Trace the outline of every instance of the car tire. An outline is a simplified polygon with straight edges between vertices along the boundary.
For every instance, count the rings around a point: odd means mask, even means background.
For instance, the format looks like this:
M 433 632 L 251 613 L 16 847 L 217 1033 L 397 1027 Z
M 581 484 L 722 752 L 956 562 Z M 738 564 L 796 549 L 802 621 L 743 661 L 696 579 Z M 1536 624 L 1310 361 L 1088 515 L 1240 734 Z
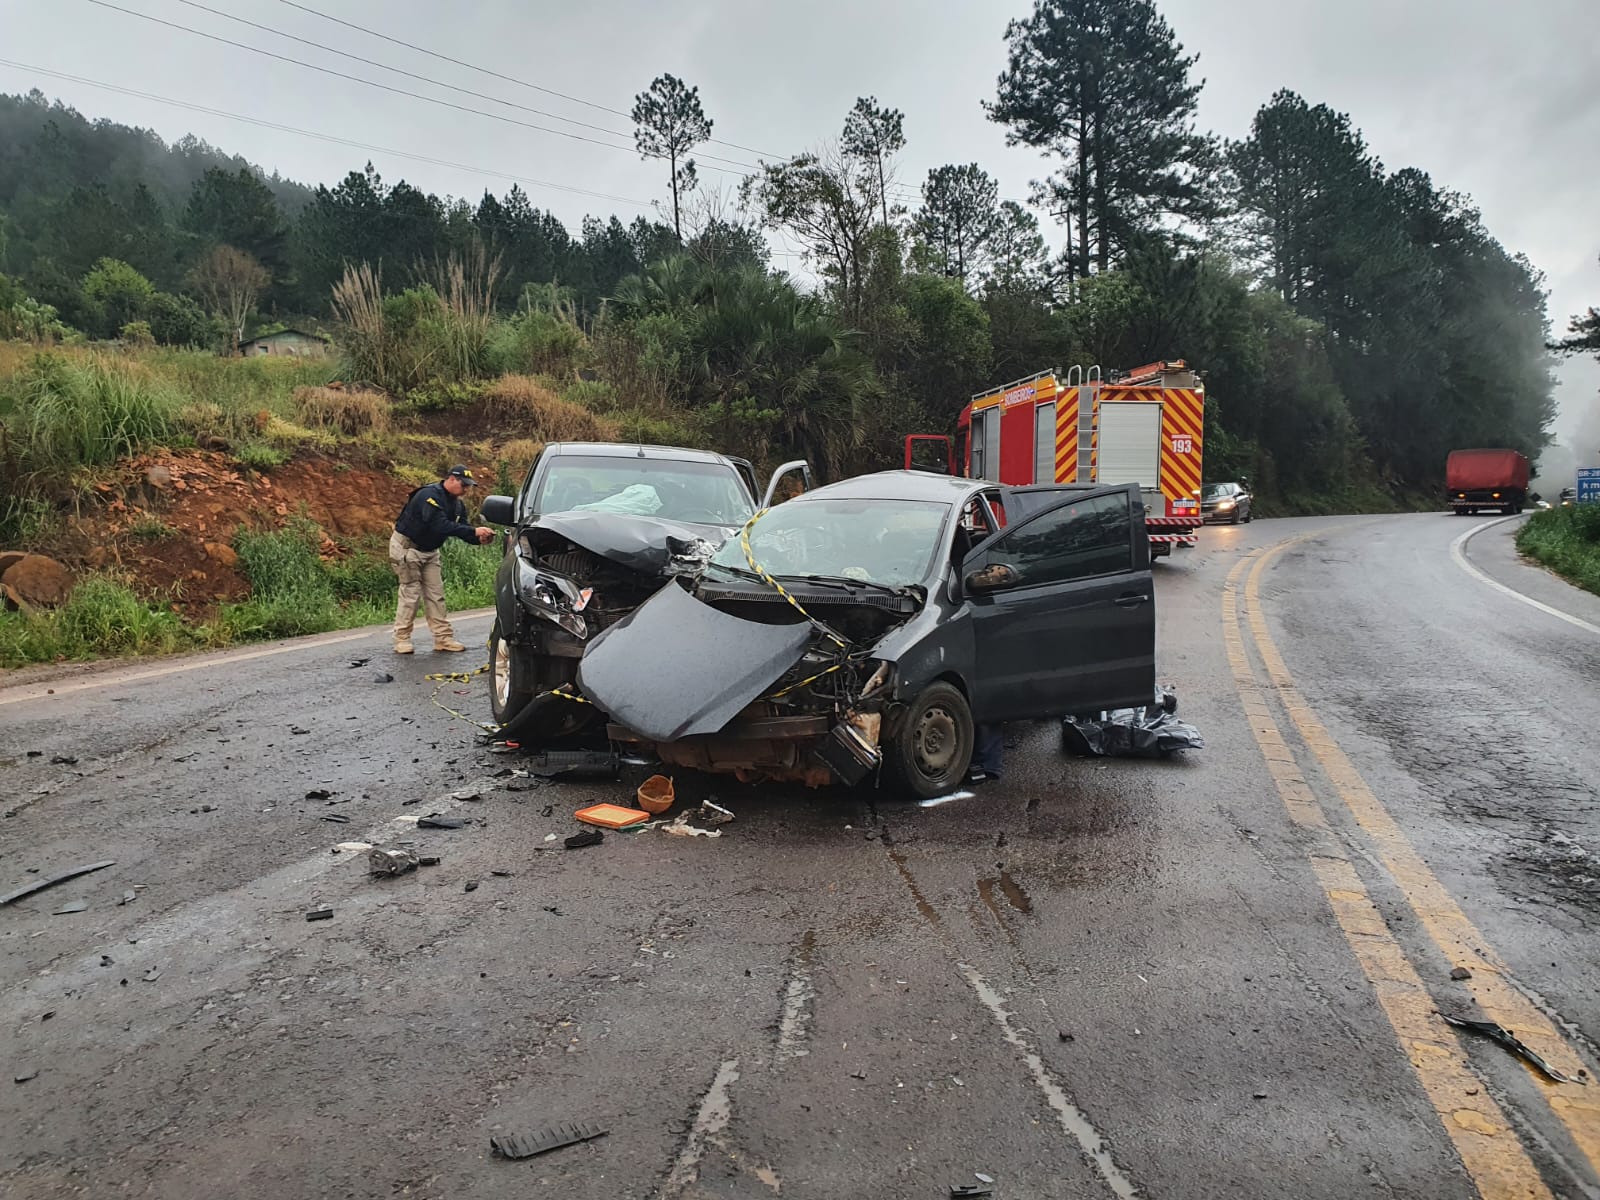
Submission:
M 1243 519 L 1244 523 L 1249 524 L 1253 519 L 1253 508 L 1247 505 Z
M 524 709 L 533 699 L 536 689 L 536 676 L 531 655 L 527 648 L 510 643 L 503 639 L 498 618 L 491 631 L 488 642 L 491 710 L 496 723 L 503 726 Z
M 924 688 L 908 706 L 896 732 L 884 746 L 884 764 L 891 786 L 903 795 L 920 800 L 944 796 L 962 784 L 970 765 L 975 733 L 969 705 L 960 691 L 949 683 L 935 682 Z
M 1237 507 L 1236 507 L 1230 517 L 1230 524 L 1237 525 L 1241 522 L 1241 516 Z

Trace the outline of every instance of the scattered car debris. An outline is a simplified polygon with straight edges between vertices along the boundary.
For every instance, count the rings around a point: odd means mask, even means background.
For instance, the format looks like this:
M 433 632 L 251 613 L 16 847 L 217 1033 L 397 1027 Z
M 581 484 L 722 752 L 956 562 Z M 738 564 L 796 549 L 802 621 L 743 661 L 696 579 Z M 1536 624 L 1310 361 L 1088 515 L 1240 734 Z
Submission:
M 151 967 L 146 971 L 142 977 L 142 981 L 147 982 L 154 982 L 159 979 L 163 972 L 162 968 L 158 967 Z
M 104 860 L 69 869 L 33 882 L 0 897 L 0 907 L 41 891 L 55 885 L 114 865 L 117 860 Z
M 351 659 L 349 666 L 350 669 L 357 669 L 366 665 L 370 662 L 370 658 L 365 657 Z
M 527 768 L 529 774 L 549 779 L 560 778 L 617 778 L 620 773 L 620 762 L 617 755 L 600 751 L 549 751 L 533 757 Z
M 345 814 L 333 813 L 320 814 L 319 819 L 328 822 L 344 824 L 350 823 L 350 817 Z
M 976 1184 L 972 1185 L 951 1185 L 950 1194 L 951 1198 L 972 1197 L 984 1197 L 993 1195 L 992 1188 L 986 1184 Z
M 130 889 L 124 891 L 123 895 L 117 902 L 118 906 L 124 906 L 132 902 L 137 899 L 137 894 L 136 890 Z
M 601 844 L 604 840 L 604 833 L 598 828 L 583 831 L 568 837 L 564 840 L 564 844 L 567 849 L 577 849 Z
M 439 866 L 442 860 L 440 856 L 419 856 L 418 861 L 418 865 L 422 867 Z
M 653 815 L 659 815 L 669 810 L 675 801 L 675 789 L 673 779 L 657 774 L 649 777 L 637 788 L 636 797 L 640 808 Z
M 376 847 L 369 851 L 369 872 L 376 875 L 394 876 L 406 873 L 420 866 L 419 857 L 410 850 L 401 848 Z
M 307 729 L 296 726 L 291 726 L 289 731 L 292 736 L 308 735 L 311 732 Z
M 465 819 L 434 814 L 430 814 L 417 820 L 417 829 L 435 829 L 452 830 L 462 828 L 468 823 Z
M 52 765 L 59 765 L 70 766 L 77 765 L 79 760 L 76 756 L 57 754 L 52 757 L 50 761 Z
M 79 900 L 66 903 L 60 907 L 53 911 L 52 915 L 67 915 L 85 911 L 88 907 L 87 902 Z
M 305 799 L 310 800 L 327 800 L 337 793 L 325 788 L 316 788 L 308 791 L 305 795 Z
M 660 826 L 665 833 L 676 836 L 718 838 L 723 835 L 720 829 L 704 829 L 688 824 L 689 813 L 685 812 L 673 821 L 668 823 L 662 823 Z
M 1141 708 L 1122 709 L 1101 713 L 1098 719 L 1070 717 L 1063 718 L 1063 744 L 1068 753 L 1083 756 L 1162 758 L 1183 750 L 1204 748 L 1204 738 L 1194 727 L 1178 720 L 1168 706 L 1168 700 L 1175 708 L 1175 699 L 1168 693 L 1151 705 Z
M 29 758 L 42 757 L 43 752 L 39 750 L 27 750 L 25 756 Z
M 385 684 L 394 682 L 395 678 L 391 673 L 382 671 L 374 673 L 373 678 L 374 682 L 381 684 Z
M 504 878 L 511 877 L 513 873 L 509 870 L 497 869 L 491 869 L 490 873 L 492 876 Z
M 482 796 L 480 791 L 473 789 L 463 789 L 450 794 L 450 799 L 460 802 L 482 801 Z
M 714 827 L 729 823 L 735 819 L 734 813 L 716 803 L 715 798 L 704 800 L 696 812 L 696 816 L 707 825 Z
M 32 1080 L 38 1076 L 39 1072 L 36 1068 L 28 1071 L 18 1073 L 14 1075 L 14 1084 L 20 1084 L 25 1083 Z
M 570 1145 L 589 1141 L 606 1135 L 609 1131 L 605 1127 L 591 1123 L 577 1124 L 567 1123 L 529 1134 L 507 1134 L 490 1137 L 493 1152 L 508 1159 L 521 1159 L 541 1154 Z
M 976 1179 L 982 1183 L 987 1184 L 994 1184 L 994 1179 L 990 1176 L 981 1172 L 975 1172 L 974 1174 Z
M 469 893 L 478 889 L 479 885 L 479 880 L 475 879 L 470 879 L 465 881 L 463 891 Z
M 334 914 L 334 910 L 330 907 L 322 907 L 305 912 L 305 921 L 318 921 L 331 919 Z
M 608 828 L 623 828 L 649 821 L 650 816 L 649 812 L 608 803 L 602 803 L 581 808 L 574 813 L 574 818 L 583 823 Z
M 1539 1055 L 1510 1032 L 1494 1022 L 1473 1020 L 1440 1013 L 1441 1017 L 1449 1024 L 1490 1039 L 1532 1065 L 1555 1083 L 1577 1082 L 1551 1066 Z
M 1472 972 L 1467 967 L 1457 966 L 1450 971 L 1450 978 L 1454 981 L 1464 981 L 1472 978 Z

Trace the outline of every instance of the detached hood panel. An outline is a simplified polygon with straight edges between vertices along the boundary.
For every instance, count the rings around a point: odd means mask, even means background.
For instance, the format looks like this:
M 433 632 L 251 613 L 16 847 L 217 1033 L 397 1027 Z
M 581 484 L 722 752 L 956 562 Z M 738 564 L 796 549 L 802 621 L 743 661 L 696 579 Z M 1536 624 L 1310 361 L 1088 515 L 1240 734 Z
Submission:
M 551 532 L 619 565 L 642 574 L 663 576 L 701 567 L 732 532 L 717 526 L 699 526 L 650 517 L 600 512 L 567 512 L 541 516 L 529 532 L 535 538 L 540 531 Z
M 693 598 L 676 583 L 668 583 L 635 612 L 601 633 L 587 648 L 579 665 L 578 680 L 583 693 L 618 723 L 650 740 L 669 743 L 684 737 L 717 732 L 768 689 L 804 656 L 811 631 L 806 623 L 775 625 L 756 623 L 726 614 Z

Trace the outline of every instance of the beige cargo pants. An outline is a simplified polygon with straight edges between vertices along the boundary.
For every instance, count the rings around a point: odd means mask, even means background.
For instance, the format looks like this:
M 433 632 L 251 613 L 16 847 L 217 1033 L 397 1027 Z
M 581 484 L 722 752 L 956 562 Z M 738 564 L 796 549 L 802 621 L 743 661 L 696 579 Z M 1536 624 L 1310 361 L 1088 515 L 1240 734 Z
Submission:
M 419 602 L 424 607 L 429 628 L 436 643 L 453 639 L 453 629 L 447 618 L 440 554 L 438 550 L 427 552 L 418 550 L 410 539 L 396 531 L 392 534 L 389 545 L 390 561 L 399 581 L 398 607 L 394 627 L 394 639 L 397 643 L 410 641 Z

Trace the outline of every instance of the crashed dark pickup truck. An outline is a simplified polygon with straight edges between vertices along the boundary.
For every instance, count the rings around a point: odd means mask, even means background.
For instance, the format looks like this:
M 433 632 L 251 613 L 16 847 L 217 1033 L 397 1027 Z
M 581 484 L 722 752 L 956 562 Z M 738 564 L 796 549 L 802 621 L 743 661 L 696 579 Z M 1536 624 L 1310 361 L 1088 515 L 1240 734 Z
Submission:
M 712 553 L 756 511 L 753 470 L 750 463 L 699 450 L 606 443 L 551 443 L 539 454 L 517 496 L 489 496 L 481 506 L 484 520 L 513 529 L 496 580 L 496 619 L 490 635 L 491 708 L 505 736 L 543 744 L 578 734 L 602 721 L 603 714 L 574 700 L 577 664 L 591 640 L 653 595 L 666 580 L 683 575 L 698 577 Z M 769 503 L 786 476 L 810 482 L 806 463 L 781 466 L 770 479 L 763 503 Z
M 772 509 L 691 564 L 681 542 L 662 544 L 665 581 L 630 613 L 608 622 L 576 654 L 571 705 L 604 713 L 609 739 L 674 765 L 737 774 L 741 779 L 855 783 L 879 773 L 897 789 L 923 799 L 945 794 L 962 782 L 972 753 L 975 723 L 1082 714 L 1146 704 L 1154 689 L 1154 601 L 1140 495 L 1136 487 L 1046 486 L 1016 487 L 896 470 L 816 489 Z

